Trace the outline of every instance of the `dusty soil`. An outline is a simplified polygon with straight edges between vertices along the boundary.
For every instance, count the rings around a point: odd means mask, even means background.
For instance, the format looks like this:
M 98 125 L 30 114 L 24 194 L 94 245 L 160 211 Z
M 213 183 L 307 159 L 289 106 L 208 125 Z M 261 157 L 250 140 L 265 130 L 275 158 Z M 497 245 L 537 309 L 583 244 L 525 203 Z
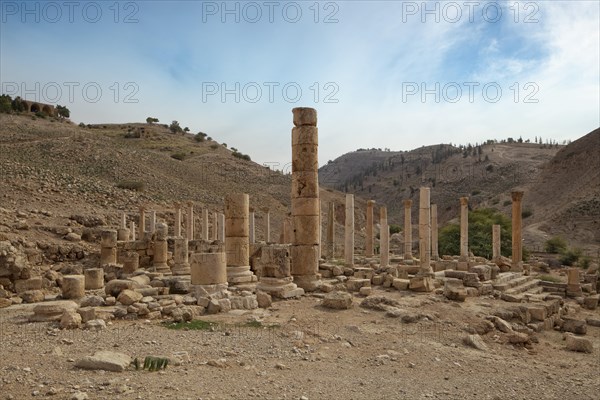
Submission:
M 586 337 L 594 343 L 594 354 L 576 353 L 565 350 L 562 332 L 546 331 L 537 334 L 538 342 L 528 348 L 507 344 L 503 333 L 494 330 L 482 336 L 490 349 L 481 352 L 462 343 L 468 330 L 477 327 L 494 309 L 508 307 L 509 303 L 485 297 L 471 298 L 461 304 L 445 301 L 442 296 L 406 293 L 376 289 L 374 295 L 383 295 L 400 301 L 406 312 L 419 317 L 415 323 L 404 323 L 401 318 L 386 317 L 385 313 L 359 307 L 361 298 L 354 297 L 354 306 L 351 310 L 334 311 L 323 308 L 318 297 L 307 296 L 299 300 L 277 302 L 269 309 L 204 316 L 202 320 L 222 323 L 211 330 L 169 330 L 159 321 L 111 321 L 105 330 L 95 332 L 83 330 L 60 330 L 51 323 L 29 323 L 25 321 L 33 305 L 19 305 L 0 310 L 0 390 L 4 399 L 21 399 L 35 396 L 69 400 L 76 393 L 86 393 L 89 399 L 246 399 L 422 399 L 597 399 L 600 392 L 600 328 L 589 326 Z M 74 369 L 74 361 L 97 350 L 114 350 L 142 359 L 148 355 L 170 357 L 174 352 L 187 351 L 190 360 L 158 372 L 136 371 L 133 367 L 121 373 Z M 600 311 L 577 310 L 576 317 L 599 316 Z M 264 327 L 234 325 L 259 320 Z

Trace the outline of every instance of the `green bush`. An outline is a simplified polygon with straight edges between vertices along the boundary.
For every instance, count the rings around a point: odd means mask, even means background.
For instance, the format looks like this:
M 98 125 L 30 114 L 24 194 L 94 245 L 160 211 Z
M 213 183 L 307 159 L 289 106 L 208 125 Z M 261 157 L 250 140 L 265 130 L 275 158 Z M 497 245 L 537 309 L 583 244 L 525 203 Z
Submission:
M 45 112 L 39 111 L 35 113 L 35 115 L 36 117 L 45 119 L 48 115 Z
M 571 266 L 576 262 L 578 261 L 582 254 L 582 253 L 581 249 L 575 248 L 573 249 L 569 249 L 564 251 L 559 259 L 562 265 Z
M 120 189 L 124 189 L 129 190 L 141 192 L 145 190 L 145 185 L 143 182 L 135 181 L 122 181 L 117 183 L 116 187 Z
M 486 208 L 476 210 L 469 212 L 469 249 L 474 255 L 484 257 L 490 259 L 492 256 L 492 225 L 497 224 L 501 226 L 501 254 L 510 258 L 512 246 L 511 240 L 512 236 L 510 219 L 503 214 L 494 209 Z M 456 255 L 460 254 L 460 226 L 457 224 L 450 224 L 443 227 L 439 233 L 439 251 L 441 255 Z
M 395 224 L 390 224 L 389 227 L 390 235 L 401 232 L 401 230 L 402 230 L 400 226 Z
M 556 236 L 555 236 L 545 242 L 545 244 L 544 248 L 546 252 L 551 253 L 562 253 L 566 251 L 567 247 L 567 243 L 562 237 Z
M 220 146 L 217 144 L 212 144 L 210 147 L 211 149 L 215 150 Z
M 247 161 L 251 161 L 251 159 L 249 155 L 243 154 L 237 151 L 232 152 L 232 154 L 235 157 L 246 160 Z
M 183 152 L 179 152 L 171 154 L 171 157 L 177 160 L 183 161 L 187 156 L 187 154 Z
M 507 200 L 503 202 L 503 206 L 506 206 L 511 205 L 511 200 Z
M 530 217 L 532 214 L 533 216 L 533 211 L 529 209 L 524 209 L 521 214 L 523 219 Z

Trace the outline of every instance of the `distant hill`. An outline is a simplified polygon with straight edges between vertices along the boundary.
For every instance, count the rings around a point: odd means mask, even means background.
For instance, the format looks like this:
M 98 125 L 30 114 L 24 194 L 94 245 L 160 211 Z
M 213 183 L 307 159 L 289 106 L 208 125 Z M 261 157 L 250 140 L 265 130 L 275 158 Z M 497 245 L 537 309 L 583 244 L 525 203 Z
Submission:
M 431 200 L 438 204 L 440 224 L 443 224 L 458 217 L 460 196 L 469 196 L 471 208 L 492 207 L 510 215 L 510 191 L 516 189 L 525 190 L 524 209 L 529 216 L 524 220 L 526 245 L 533 249 L 541 249 L 549 235 L 562 233 L 569 236 L 573 245 L 581 246 L 592 252 L 598 245 L 598 237 L 591 234 L 600 186 L 598 175 L 598 156 L 600 149 L 597 130 L 566 146 L 525 143 L 492 143 L 464 148 L 444 144 L 424 147 L 404 152 L 382 151 L 378 149 L 361 150 L 345 154 L 323 166 L 320 170 L 320 180 L 323 185 L 360 196 L 387 205 L 390 223 L 403 225 L 403 199 L 413 199 L 413 222 L 417 222 L 419 187 L 424 185 L 432 187 Z M 575 235 L 573 229 L 557 227 L 553 221 L 562 221 L 575 210 L 579 210 L 582 230 Z

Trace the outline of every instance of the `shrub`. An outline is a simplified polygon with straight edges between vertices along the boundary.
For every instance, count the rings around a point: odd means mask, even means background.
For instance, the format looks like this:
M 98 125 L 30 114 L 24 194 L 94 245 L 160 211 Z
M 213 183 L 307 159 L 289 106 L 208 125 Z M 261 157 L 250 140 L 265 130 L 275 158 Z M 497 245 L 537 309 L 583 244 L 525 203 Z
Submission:
M 80 122 L 78 126 L 81 128 L 85 128 L 87 126 L 82 122 Z
M 505 256 L 510 256 L 512 247 L 511 240 L 512 236 L 510 219 L 503 214 L 493 209 L 480 209 L 469 212 L 469 250 L 473 252 L 476 256 L 481 256 L 490 259 L 492 255 L 492 225 L 497 224 L 501 226 L 501 254 Z M 457 224 L 450 224 L 445 226 L 440 230 L 439 237 L 439 252 L 443 255 L 456 255 L 460 254 L 460 226 Z M 524 260 L 526 255 L 524 249 Z
M 511 204 L 511 201 L 509 200 L 507 200 L 503 202 L 503 206 L 507 206 Z
M 582 254 L 582 253 L 581 249 L 575 248 L 573 249 L 569 249 L 563 252 L 560 258 L 561 265 L 562 264 L 568 266 L 572 266 L 574 263 L 578 261 Z
M 400 233 L 402 229 L 401 228 L 399 225 L 394 224 L 390 224 L 389 227 L 389 231 L 390 235 L 397 233 Z
M 212 144 L 210 147 L 211 149 L 215 150 L 220 146 L 217 144 Z
M 122 181 L 117 183 L 116 187 L 120 189 L 124 189 L 129 190 L 141 192 L 145 190 L 145 185 L 143 182 L 135 181 Z
M 547 240 L 544 247 L 545 251 L 549 253 L 563 253 L 567 248 L 567 243 L 562 237 L 556 236 L 552 238 Z
M 171 157 L 177 160 L 183 161 L 187 156 L 187 154 L 183 152 L 179 152 L 171 154 Z
M 183 132 L 182 128 L 180 127 L 179 122 L 174 120 L 169 127 L 169 129 L 173 134 Z
M 587 270 L 590 267 L 591 263 L 591 258 L 586 256 L 585 257 L 581 257 L 578 263 L 578 265 L 582 268 Z
M 245 154 L 243 154 L 237 151 L 234 151 L 232 154 L 233 156 L 247 161 L 251 161 L 250 156 Z
M 194 137 L 194 139 L 198 142 L 204 142 L 205 140 L 206 134 L 199 132 Z
M 36 117 L 45 119 L 47 116 L 47 114 L 45 112 L 39 111 L 35 113 L 35 115 Z
M 471 192 L 471 195 L 474 196 L 478 195 L 482 192 L 479 190 L 475 190 Z
M 529 217 L 533 215 L 533 211 L 529 209 L 524 209 L 521 214 L 524 219 Z
M 8 95 L 1 95 L 0 98 L 0 113 L 9 113 L 12 111 L 12 107 L 11 102 L 12 104 L 12 98 Z

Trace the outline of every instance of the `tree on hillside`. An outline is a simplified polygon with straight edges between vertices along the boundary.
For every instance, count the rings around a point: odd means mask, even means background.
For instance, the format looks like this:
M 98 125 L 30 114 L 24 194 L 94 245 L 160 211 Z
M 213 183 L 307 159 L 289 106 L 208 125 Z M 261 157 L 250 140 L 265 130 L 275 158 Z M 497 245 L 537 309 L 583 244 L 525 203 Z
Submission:
M 25 106 L 22 100 L 18 95 L 12 102 L 11 105 L 12 109 L 17 112 L 21 112 L 25 111 Z
M 178 121 L 174 120 L 170 125 L 169 128 L 172 133 L 179 133 L 183 131 Z
M 58 115 L 61 119 L 68 118 L 70 117 L 70 110 L 65 106 L 57 105 L 56 107 Z
M 148 117 L 147 116 L 146 121 L 149 124 L 158 123 L 159 121 L 159 119 L 152 117 Z
M 9 113 L 12 111 L 12 107 L 11 102 L 12 104 L 12 98 L 8 95 L 1 95 L 0 98 L 0 113 Z

